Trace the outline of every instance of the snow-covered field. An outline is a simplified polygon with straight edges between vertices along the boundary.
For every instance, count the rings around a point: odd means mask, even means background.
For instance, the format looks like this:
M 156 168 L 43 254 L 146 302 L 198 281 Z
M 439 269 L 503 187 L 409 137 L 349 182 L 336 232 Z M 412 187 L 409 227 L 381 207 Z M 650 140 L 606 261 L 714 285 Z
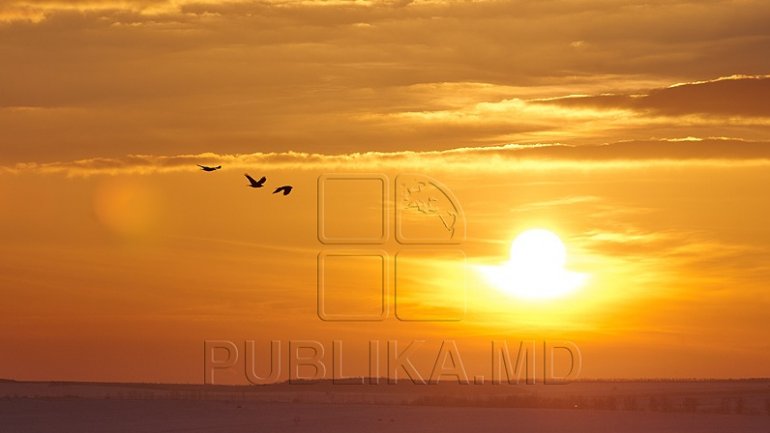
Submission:
M 770 417 L 704 414 L 629 412 L 625 411 L 485 408 L 472 407 L 450 408 L 419 406 L 358 405 L 340 404 L 240 403 L 213 401 L 131 400 L 43 400 L 26 399 L 0 402 L 0 429 L 5 433 L 59 432 L 86 433 L 205 432 L 436 432 L 570 432 L 581 433 L 619 432 L 632 433 L 668 432 L 675 433 L 702 432 L 769 432 Z
M 589 383 L 557 388 L 539 388 L 535 390 L 516 388 L 471 388 L 459 386 L 421 387 L 370 387 L 318 385 L 278 385 L 260 389 L 216 391 L 197 386 L 16 383 L 0 383 L 0 433 L 76 433 L 225 432 L 231 433 L 252 432 L 469 432 L 477 433 L 508 432 L 642 433 L 663 432 L 681 433 L 712 432 L 770 433 L 770 414 L 759 410 L 756 404 L 770 395 L 767 383 L 665 384 L 623 384 Z M 560 393 L 574 399 L 579 393 L 584 402 L 600 401 L 608 393 L 627 394 L 629 390 L 637 392 L 640 402 L 635 409 L 555 408 L 501 407 L 500 400 L 489 399 L 491 394 Z M 741 399 L 744 405 L 740 412 L 718 413 L 708 404 L 690 411 L 677 407 L 676 395 L 699 393 L 700 401 Z M 478 398 L 473 404 L 458 404 L 455 399 L 450 407 L 426 402 L 423 396 L 436 394 L 451 394 L 458 390 Z M 653 394 L 659 396 L 666 391 L 671 408 L 651 410 L 645 403 Z M 424 395 L 410 403 L 403 399 L 416 394 Z M 529 401 L 515 399 L 512 404 Z

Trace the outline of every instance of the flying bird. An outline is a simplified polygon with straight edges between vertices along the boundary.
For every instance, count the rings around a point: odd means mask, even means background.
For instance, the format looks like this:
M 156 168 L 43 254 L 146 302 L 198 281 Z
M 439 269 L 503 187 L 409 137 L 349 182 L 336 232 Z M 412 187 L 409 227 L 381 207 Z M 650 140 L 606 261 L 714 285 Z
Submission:
M 253 178 L 248 174 L 245 174 L 245 176 L 248 180 L 250 184 L 246 186 L 253 188 L 261 188 L 266 181 L 267 180 L 264 176 L 259 179 L 259 181 L 258 181 Z
M 205 171 L 209 172 L 218 170 L 222 168 L 221 165 L 219 166 L 214 167 L 206 166 L 198 164 L 199 168 L 200 166 L 202 170 Z
M 285 185 L 285 186 L 278 187 L 273 193 L 274 194 L 281 192 L 283 192 L 284 197 L 285 196 L 288 195 L 292 191 L 293 187 L 289 185 Z

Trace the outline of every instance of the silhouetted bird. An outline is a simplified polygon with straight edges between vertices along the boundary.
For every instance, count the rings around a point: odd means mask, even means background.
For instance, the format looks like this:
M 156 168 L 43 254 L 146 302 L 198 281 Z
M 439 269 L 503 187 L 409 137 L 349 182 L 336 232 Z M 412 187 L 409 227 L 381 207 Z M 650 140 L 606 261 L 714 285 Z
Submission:
M 257 181 L 249 175 L 245 173 L 245 177 L 248 179 L 250 184 L 246 186 L 248 186 L 252 188 L 261 188 L 266 181 L 267 180 L 264 176 L 259 179 L 259 181 Z
M 199 168 L 200 166 L 202 170 L 205 171 L 209 172 L 218 170 L 222 168 L 221 165 L 219 166 L 214 167 L 206 166 L 198 164 Z
M 285 185 L 285 186 L 278 187 L 273 193 L 274 194 L 281 192 L 283 192 L 284 197 L 285 196 L 289 194 L 292 190 L 293 187 L 289 185 Z

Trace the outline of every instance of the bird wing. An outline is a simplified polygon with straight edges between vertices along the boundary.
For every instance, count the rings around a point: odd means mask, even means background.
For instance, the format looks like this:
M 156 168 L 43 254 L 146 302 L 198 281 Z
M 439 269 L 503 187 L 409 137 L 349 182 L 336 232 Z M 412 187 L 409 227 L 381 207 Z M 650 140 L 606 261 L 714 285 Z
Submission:
M 273 192 L 273 194 L 275 194 L 280 192 L 285 188 L 283 187 L 280 187 L 276 188 Z
M 244 174 L 245 176 L 249 181 L 251 185 L 257 185 L 257 183 L 250 175 L 246 174 Z
M 262 183 L 266 182 L 267 178 L 264 176 L 262 177 L 261 177 L 258 183 L 260 184 L 264 184 Z
M 198 164 L 196 165 L 203 169 L 207 168 L 208 167 Z

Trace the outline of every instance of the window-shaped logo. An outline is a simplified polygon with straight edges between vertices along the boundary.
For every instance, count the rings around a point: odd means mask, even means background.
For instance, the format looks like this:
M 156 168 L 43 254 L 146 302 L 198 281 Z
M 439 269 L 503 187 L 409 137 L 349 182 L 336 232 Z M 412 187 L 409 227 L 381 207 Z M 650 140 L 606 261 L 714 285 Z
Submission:
M 395 291 L 395 314 L 398 319 L 404 321 L 460 321 L 466 312 L 466 295 L 465 254 L 460 250 L 452 248 L 441 249 L 402 249 L 396 254 L 394 287 Z
M 387 210 L 388 190 L 388 179 L 382 175 L 335 174 L 321 176 L 318 181 L 318 238 L 321 243 L 328 244 L 354 245 L 361 244 L 382 244 L 388 239 L 388 214 Z
M 383 320 L 387 314 L 386 292 L 388 287 L 388 256 L 384 251 L 372 250 L 335 250 L 321 252 L 318 257 L 318 315 L 324 321 L 376 321 Z
M 466 232 L 465 218 L 457 200 L 449 189 L 435 180 L 423 175 L 399 175 L 396 179 L 396 237 L 398 242 L 402 244 L 422 244 L 426 245 L 457 244 L 465 240 Z
M 318 255 L 318 317 L 328 321 L 360 321 L 383 320 L 389 316 L 389 297 L 395 305 L 395 318 L 406 321 L 460 321 L 465 313 L 466 279 L 465 254 L 455 246 L 466 239 L 466 222 L 464 214 L 456 198 L 444 185 L 424 175 L 401 175 L 396 178 L 391 198 L 388 178 L 380 174 L 332 174 L 321 176 L 318 181 L 318 240 L 328 247 Z M 398 245 L 393 261 L 384 249 L 387 243 Z M 394 239 L 389 238 L 389 221 L 395 222 Z

